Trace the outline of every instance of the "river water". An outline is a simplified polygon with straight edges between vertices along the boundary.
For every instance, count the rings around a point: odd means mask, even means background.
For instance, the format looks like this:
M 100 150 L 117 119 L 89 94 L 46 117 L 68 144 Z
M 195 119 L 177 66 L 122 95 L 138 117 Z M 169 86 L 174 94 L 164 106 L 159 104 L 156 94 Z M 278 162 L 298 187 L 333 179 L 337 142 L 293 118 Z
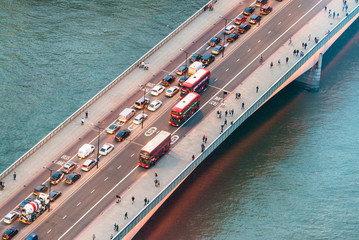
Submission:
M 359 204 L 358 125 L 358 108 L 356 104 L 359 94 L 359 22 L 357 21 L 324 56 L 324 65 L 319 93 L 312 93 L 290 86 L 267 103 L 249 119 L 196 170 L 160 209 L 135 239 L 359 239 Z M 101 1 L 20 1 L 2 0 L 0 4 L 0 155 L 0 171 L 5 169 L 101 89 L 203 5 L 206 1 L 193 0 Z

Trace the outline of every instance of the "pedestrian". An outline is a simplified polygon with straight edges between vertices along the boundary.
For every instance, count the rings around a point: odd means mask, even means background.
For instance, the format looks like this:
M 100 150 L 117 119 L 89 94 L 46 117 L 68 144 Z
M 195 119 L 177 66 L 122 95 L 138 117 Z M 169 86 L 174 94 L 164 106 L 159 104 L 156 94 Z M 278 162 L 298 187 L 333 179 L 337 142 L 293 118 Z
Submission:
M 296 55 L 297 57 L 299 53 L 299 49 L 297 49 L 296 51 Z
M 192 161 L 196 158 L 194 157 L 196 156 L 192 155 Z
M 293 55 L 297 54 L 296 53 L 296 49 L 294 50 L 293 51 Z
M 244 109 L 244 101 L 242 104 L 242 109 Z
M 337 13 L 333 12 L 333 20 L 335 18 L 336 14 Z
M 256 93 L 258 93 L 259 88 L 260 87 L 256 86 Z
M 218 112 L 217 114 L 217 118 L 220 118 L 220 116 Z
M 304 44 L 304 49 L 306 49 L 307 45 L 307 43 Z
M 147 203 L 147 198 L 145 196 L 144 203 L 144 207 Z
M 225 125 L 221 125 L 221 134 L 223 132 L 224 126 Z
M 304 56 L 304 52 L 302 50 L 300 53 L 300 57 L 303 57 Z
M 117 224 L 115 222 L 114 226 L 114 230 L 116 230 L 116 228 Z
M 205 134 L 202 139 L 204 143 L 205 139 Z
M 159 178 L 158 177 L 158 174 L 156 172 L 155 174 L 155 179 Z
M 289 39 L 289 41 L 288 45 L 291 45 L 292 41 L 290 37 Z
M 239 92 L 238 94 L 238 98 L 241 98 L 241 94 Z
M 238 99 L 238 93 L 236 93 L 235 96 L 236 99 Z
M 148 205 L 150 201 L 148 200 L 150 199 L 147 199 L 147 203 Z
M 119 230 L 119 225 L 117 223 L 116 228 L 116 232 L 120 231 Z
M 201 151 L 203 152 L 204 151 L 204 147 L 205 147 L 203 143 L 201 145 Z
M 219 117 L 221 120 L 221 110 L 219 113 Z
M 15 171 L 13 174 L 13 180 L 16 180 L 16 176 L 17 176 Z
M 93 234 L 92 239 L 95 240 L 96 238 L 95 234 Z
M 278 65 L 280 65 L 280 59 L 278 59 Z
M 113 238 L 113 234 L 110 235 L 110 240 L 114 239 Z
M 227 125 L 227 119 L 225 119 L 224 124 L 225 125 Z
M 128 219 L 128 213 L 126 212 L 124 216 L 124 219 Z
M 339 13 L 337 13 L 337 18 L 339 18 Z
M 132 196 L 132 204 L 134 204 L 135 198 L 136 197 Z
M 286 57 L 286 63 L 288 63 L 289 59 L 290 58 Z
M 231 121 L 230 124 L 233 125 L 233 121 Z
M 158 179 L 157 184 L 157 186 L 160 186 L 160 181 Z
M 325 6 L 324 8 L 325 12 L 327 10 L 327 6 Z
M 273 62 L 270 63 L 270 68 L 274 67 L 273 66 Z
M 156 188 L 158 185 L 158 180 L 156 178 L 154 181 Z
M 228 113 L 227 109 L 225 112 L 225 117 L 227 117 Z
M 88 118 L 88 111 L 85 111 L 85 118 Z
M 231 110 L 231 114 L 233 117 L 234 113 L 234 109 Z
M 120 195 L 116 195 L 117 201 L 116 199 L 116 203 L 120 203 L 121 199 L 121 196 Z
M 81 125 L 84 125 L 84 118 L 82 118 L 81 121 Z
M 304 42 L 302 42 L 302 46 L 304 49 Z
M 331 14 L 331 9 L 329 9 L 329 14 Z
M 308 40 L 309 42 L 311 38 L 311 34 L 309 34 L 308 36 Z
M 345 5 L 343 5 L 342 10 L 343 12 L 345 9 Z
M 204 142 L 206 145 L 207 141 L 207 137 L 206 136 Z
M 345 7 L 346 13 L 348 10 L 348 5 L 346 5 Z

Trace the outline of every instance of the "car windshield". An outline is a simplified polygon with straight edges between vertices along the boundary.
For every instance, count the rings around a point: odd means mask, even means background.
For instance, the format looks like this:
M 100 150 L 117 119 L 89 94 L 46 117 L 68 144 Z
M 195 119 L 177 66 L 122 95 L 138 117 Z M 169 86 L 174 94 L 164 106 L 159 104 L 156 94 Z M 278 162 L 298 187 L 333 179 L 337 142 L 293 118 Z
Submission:
M 213 38 L 212 37 L 211 42 L 215 42 L 217 39 L 218 38 Z

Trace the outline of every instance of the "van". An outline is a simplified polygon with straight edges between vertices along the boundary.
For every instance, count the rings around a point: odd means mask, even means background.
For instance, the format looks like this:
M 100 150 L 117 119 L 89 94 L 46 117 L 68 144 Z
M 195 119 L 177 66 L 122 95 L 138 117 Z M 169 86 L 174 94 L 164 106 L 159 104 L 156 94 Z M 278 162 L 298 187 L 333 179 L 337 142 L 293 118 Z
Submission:
M 136 101 L 134 106 L 136 106 L 134 107 L 138 109 L 142 109 L 146 107 L 147 107 L 150 102 L 150 99 L 146 97 L 143 97 L 141 98 Z
M 201 62 L 197 61 L 196 61 L 189 66 L 188 75 L 190 76 L 196 73 L 200 68 L 204 68 L 204 66 Z
M 91 154 L 95 149 L 94 145 L 89 144 L 85 144 L 79 149 L 78 153 L 78 157 L 81 158 L 85 158 Z
M 125 108 L 119 115 L 118 121 L 119 120 L 121 122 L 126 122 L 134 116 L 136 111 L 133 109 L 129 108 Z

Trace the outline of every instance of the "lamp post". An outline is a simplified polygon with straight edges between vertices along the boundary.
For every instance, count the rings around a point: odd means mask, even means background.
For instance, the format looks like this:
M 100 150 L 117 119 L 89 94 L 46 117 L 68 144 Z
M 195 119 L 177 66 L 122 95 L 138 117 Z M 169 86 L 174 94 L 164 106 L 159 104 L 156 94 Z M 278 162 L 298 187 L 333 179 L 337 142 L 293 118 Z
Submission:
M 188 52 L 181 48 L 180 47 L 180 51 L 186 52 L 185 53 L 185 57 L 186 55 L 185 60 L 185 65 L 187 68 L 187 64 Z
M 223 31 L 223 39 L 222 46 L 223 48 L 222 53 L 222 57 L 224 57 L 224 50 L 225 36 L 225 31 Z M 227 24 L 227 22 L 229 19 L 222 17 L 224 16 L 219 16 L 219 18 L 221 18 L 225 20 L 224 29 L 226 28 Z
M 141 91 L 142 90 L 144 95 L 143 96 L 144 102 L 145 100 L 146 89 L 144 85 L 139 84 L 138 87 L 141 87 Z M 145 106 L 143 106 L 142 111 L 142 118 L 144 118 L 144 110 Z M 143 129 L 143 125 L 144 119 L 142 119 L 141 124 L 141 129 Z
M 100 143 L 100 137 L 101 131 L 104 129 L 100 127 L 101 126 L 95 125 L 92 123 L 90 124 L 98 129 L 98 137 L 97 156 L 96 166 L 98 169 L 99 155 L 100 147 L 99 149 Z M 99 125 L 101 122 L 98 122 Z
M 49 183 L 49 196 L 51 192 L 51 178 L 53 170 L 45 166 L 43 166 L 43 168 L 48 170 L 50 172 Z M 50 202 L 52 201 L 49 201 L 49 206 L 48 210 L 50 213 Z

